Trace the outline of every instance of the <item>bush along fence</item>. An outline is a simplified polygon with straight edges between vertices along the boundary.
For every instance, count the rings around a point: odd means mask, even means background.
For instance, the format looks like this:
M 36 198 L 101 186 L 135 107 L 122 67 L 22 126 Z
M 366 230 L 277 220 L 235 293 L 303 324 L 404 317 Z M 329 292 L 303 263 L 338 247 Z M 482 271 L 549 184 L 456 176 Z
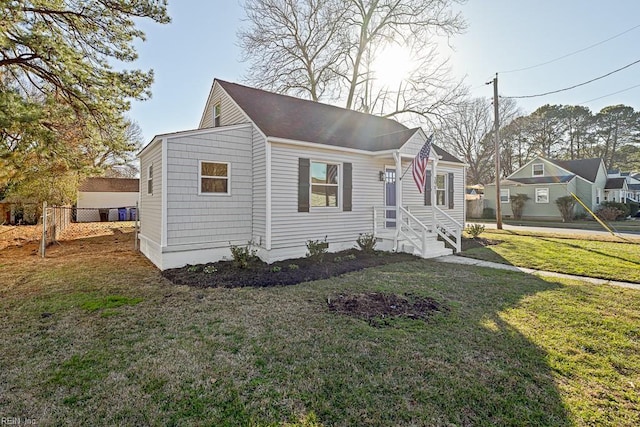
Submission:
M 127 221 L 135 221 L 135 243 L 137 251 L 137 235 L 139 223 L 139 213 L 138 204 L 132 206 L 113 208 L 80 208 L 69 206 L 48 206 L 44 201 L 42 209 L 43 214 L 41 218 L 42 226 L 42 235 L 40 245 L 40 254 L 44 258 L 48 246 L 54 243 L 58 243 L 58 239 L 61 233 L 73 222 L 77 223 L 98 222 Z

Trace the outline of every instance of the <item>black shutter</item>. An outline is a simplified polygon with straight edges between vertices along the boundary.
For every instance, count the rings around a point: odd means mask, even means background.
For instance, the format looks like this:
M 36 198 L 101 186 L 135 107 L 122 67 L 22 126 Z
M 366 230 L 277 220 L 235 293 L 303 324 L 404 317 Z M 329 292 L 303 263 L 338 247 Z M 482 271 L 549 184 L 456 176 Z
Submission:
M 453 210 L 454 206 L 454 174 L 452 173 L 448 173 L 448 184 L 447 188 L 448 192 L 448 208 Z
M 343 211 L 352 211 L 352 163 L 344 163 L 343 166 Z
M 425 206 L 430 206 L 433 204 L 431 203 L 432 197 L 432 186 L 431 181 L 432 179 L 430 170 L 426 170 L 425 179 L 424 201 Z
M 309 203 L 310 171 L 310 160 L 305 158 L 299 158 L 298 190 L 298 212 L 309 212 L 310 202 Z

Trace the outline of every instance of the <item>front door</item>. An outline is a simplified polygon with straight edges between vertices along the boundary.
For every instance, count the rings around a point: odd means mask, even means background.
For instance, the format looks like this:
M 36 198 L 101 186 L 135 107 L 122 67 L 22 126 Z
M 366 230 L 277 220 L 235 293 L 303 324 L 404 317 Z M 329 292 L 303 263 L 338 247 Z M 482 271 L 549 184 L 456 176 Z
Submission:
M 397 204 L 396 195 L 396 168 L 385 168 L 385 184 L 384 188 L 385 194 L 385 207 L 388 208 L 392 207 L 395 208 Z M 396 228 L 396 210 L 388 209 L 385 213 L 385 219 L 386 217 L 385 226 L 387 228 Z

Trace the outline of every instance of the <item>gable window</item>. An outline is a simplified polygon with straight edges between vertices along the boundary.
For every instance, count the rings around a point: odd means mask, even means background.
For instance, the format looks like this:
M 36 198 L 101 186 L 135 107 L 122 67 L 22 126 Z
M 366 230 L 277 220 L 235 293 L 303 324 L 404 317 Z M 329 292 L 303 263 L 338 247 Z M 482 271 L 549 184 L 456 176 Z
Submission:
M 214 105 L 213 114 L 213 125 L 214 127 L 218 127 L 222 124 L 220 124 L 221 114 L 221 105 L 222 104 L 218 103 Z
M 311 176 L 311 207 L 339 207 L 339 165 L 335 164 L 319 162 L 311 162 L 310 172 Z
M 229 183 L 230 175 L 230 163 L 201 161 L 200 164 L 200 194 L 230 194 L 230 187 Z
M 447 201 L 446 198 L 447 193 L 446 189 L 446 175 L 442 174 L 438 174 L 436 177 L 436 206 L 445 206 Z
M 532 176 L 543 176 L 544 174 L 544 165 L 543 163 L 539 163 L 537 164 L 533 164 L 532 167 Z
M 503 203 L 509 203 L 510 201 L 510 189 L 501 189 L 500 192 L 500 202 Z
M 153 193 L 153 164 L 152 164 L 148 166 L 147 173 L 147 194 L 152 195 Z
M 535 202 L 538 203 L 549 203 L 549 189 L 547 188 L 536 188 L 535 191 Z

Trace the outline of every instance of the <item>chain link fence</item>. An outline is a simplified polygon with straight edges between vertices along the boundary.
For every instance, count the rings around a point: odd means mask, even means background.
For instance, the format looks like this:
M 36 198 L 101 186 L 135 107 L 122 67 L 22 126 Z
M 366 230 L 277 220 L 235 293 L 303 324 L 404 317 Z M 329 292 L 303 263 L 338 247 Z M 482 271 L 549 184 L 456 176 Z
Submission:
M 134 221 L 136 234 L 135 241 L 137 250 L 137 236 L 139 213 L 138 206 L 132 206 L 112 208 L 80 208 L 69 206 L 48 206 L 45 201 L 42 208 L 42 233 L 40 247 L 40 254 L 44 259 L 46 252 L 46 248 L 53 243 L 58 243 L 58 239 L 63 231 L 72 223 L 106 222 L 125 221 Z
M 72 208 L 69 206 L 53 206 L 49 207 L 44 201 L 42 211 L 42 236 L 40 250 L 42 258 L 45 256 L 46 248 L 49 245 L 57 241 L 62 232 L 68 227 L 72 219 Z

